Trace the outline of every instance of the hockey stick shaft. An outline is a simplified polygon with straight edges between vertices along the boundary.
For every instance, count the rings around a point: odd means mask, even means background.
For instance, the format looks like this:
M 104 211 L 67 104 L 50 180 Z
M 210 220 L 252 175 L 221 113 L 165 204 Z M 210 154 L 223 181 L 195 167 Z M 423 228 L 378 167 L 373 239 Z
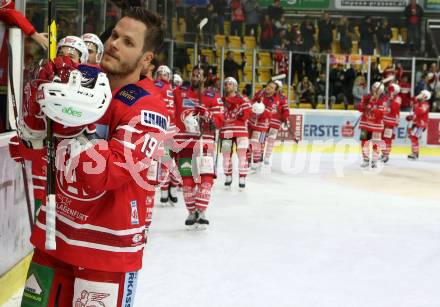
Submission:
M 16 126 L 18 128 L 18 111 L 15 92 L 13 73 L 13 57 L 12 48 L 9 41 L 7 43 L 9 59 L 8 68 L 9 79 L 10 87 L 11 99 Z M 30 227 L 32 231 L 33 221 L 33 217 L 30 197 L 30 193 L 29 188 L 25 162 L 23 160 L 21 163 L 21 171 L 24 183 L 25 197 Z
M 48 152 L 47 167 L 46 208 L 46 231 L 45 246 L 46 250 L 56 250 L 56 221 L 55 176 L 55 141 L 53 133 L 53 123 L 51 119 L 47 117 L 47 148 Z M 48 55 L 49 61 L 53 60 L 55 57 L 53 45 L 56 44 L 56 28 L 55 17 L 53 13 L 55 6 L 54 0 L 48 0 L 48 24 L 49 42 Z

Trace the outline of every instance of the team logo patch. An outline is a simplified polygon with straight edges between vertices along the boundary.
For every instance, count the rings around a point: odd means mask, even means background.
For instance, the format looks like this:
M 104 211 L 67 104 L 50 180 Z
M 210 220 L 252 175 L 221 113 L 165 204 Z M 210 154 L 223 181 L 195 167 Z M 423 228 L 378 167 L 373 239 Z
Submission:
M 131 212 L 131 224 L 134 225 L 139 225 L 139 220 L 138 211 L 137 202 L 138 201 L 134 200 L 130 202 Z
M 163 132 L 166 132 L 168 128 L 168 118 L 156 112 L 143 110 L 141 114 L 141 121 L 142 125 L 154 128 L 156 128 Z
M 105 306 L 117 306 L 117 300 L 119 289 L 119 285 L 115 283 L 101 282 L 97 282 L 86 280 L 80 278 L 76 278 L 74 285 L 74 294 L 73 299 L 75 307 L 82 307 Z
M 215 96 L 215 92 L 207 91 L 205 94 L 205 96 L 212 98 L 216 97 Z
M 142 88 L 138 86 L 133 84 L 129 84 L 121 89 L 115 96 L 115 98 L 119 100 L 125 104 L 129 106 L 131 106 L 138 100 L 142 97 L 146 96 L 150 96 L 150 93 Z
M 167 90 L 167 97 L 171 97 L 170 98 L 174 97 L 173 92 L 171 90 Z
M 161 81 L 158 80 L 154 82 L 155 86 L 162 88 L 164 85 L 165 84 Z

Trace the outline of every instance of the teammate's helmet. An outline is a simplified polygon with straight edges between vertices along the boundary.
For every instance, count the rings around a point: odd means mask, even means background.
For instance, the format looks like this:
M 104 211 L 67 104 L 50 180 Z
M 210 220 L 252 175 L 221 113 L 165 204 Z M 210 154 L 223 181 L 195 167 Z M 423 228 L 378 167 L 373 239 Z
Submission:
M 232 77 L 227 77 L 226 79 L 225 77 L 224 84 L 228 83 L 232 83 L 233 85 L 234 92 L 235 91 L 237 91 L 238 87 L 238 83 L 236 79 Z
M 41 107 L 43 113 L 56 122 L 69 127 L 77 127 L 93 123 L 102 117 L 106 111 L 110 103 L 112 96 L 108 78 L 105 73 L 99 73 L 95 84 L 94 88 L 86 88 L 81 85 L 82 75 L 79 70 L 73 70 L 70 74 L 68 83 L 60 83 L 54 82 L 41 84 L 38 89 L 37 100 Z
M 399 94 L 400 92 L 400 86 L 397 84 L 392 84 L 388 87 L 388 91 L 391 95 L 395 96 Z
M 252 105 L 252 112 L 258 115 L 262 114 L 265 110 L 265 106 L 264 103 L 260 102 L 257 102 Z
M 279 92 L 280 91 L 282 91 L 283 85 L 282 81 L 278 80 L 273 81 L 277 84 Z
M 379 82 L 375 82 L 372 86 L 372 90 L 373 94 L 378 95 L 378 96 L 382 94 L 384 91 L 384 87 L 383 83 Z
M 91 43 L 95 45 L 96 47 L 97 52 L 96 59 L 97 63 L 100 63 L 101 60 L 103 55 L 104 49 L 103 43 L 102 42 L 97 35 L 96 35 L 92 33 L 85 33 L 87 34 L 83 34 L 81 38 L 84 42 L 87 45 Z
M 416 96 L 417 100 L 422 101 L 429 101 L 431 97 L 431 92 L 427 90 L 423 90 Z
M 176 86 L 181 86 L 183 82 L 183 80 L 179 74 L 174 74 L 173 77 L 173 84 Z
M 165 65 L 160 65 L 162 66 L 159 66 L 156 72 L 156 77 L 157 79 L 159 75 L 168 75 L 168 79 L 169 79 L 173 76 L 172 75 L 171 71 L 169 67 Z
M 80 63 L 87 63 L 88 57 L 88 50 L 86 45 L 82 39 L 76 36 L 67 36 L 62 39 L 59 42 L 57 46 L 57 53 L 63 47 L 68 47 L 76 49 L 80 54 Z
M 11 0 L 0 0 L 0 9 L 14 9 L 15 5 L 13 1 Z

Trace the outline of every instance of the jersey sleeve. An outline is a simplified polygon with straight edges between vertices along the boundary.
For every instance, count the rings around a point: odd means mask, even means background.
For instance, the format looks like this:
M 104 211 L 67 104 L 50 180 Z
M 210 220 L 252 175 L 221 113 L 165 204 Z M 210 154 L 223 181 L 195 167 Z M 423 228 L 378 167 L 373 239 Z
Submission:
M 22 13 L 16 10 L 12 9 L 4 9 L 0 10 L 0 20 L 6 23 L 7 25 L 12 26 L 18 26 L 25 34 L 29 36 L 35 33 L 36 31 L 32 24 L 30 23 Z

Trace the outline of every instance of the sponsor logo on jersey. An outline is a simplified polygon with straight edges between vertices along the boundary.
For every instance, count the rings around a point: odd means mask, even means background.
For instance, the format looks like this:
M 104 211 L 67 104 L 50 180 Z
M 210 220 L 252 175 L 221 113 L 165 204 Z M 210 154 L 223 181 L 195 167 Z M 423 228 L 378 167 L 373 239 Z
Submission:
M 163 132 L 166 132 L 168 128 L 168 118 L 156 112 L 150 111 L 142 110 L 141 117 L 141 121 L 142 125 L 154 128 L 156 128 Z
M 132 239 L 132 242 L 136 244 L 137 243 L 141 242 L 143 239 L 143 235 L 141 234 L 135 234 Z
M 205 94 L 205 96 L 212 98 L 216 97 L 215 96 L 215 92 L 211 91 L 206 91 Z
M 80 117 L 82 116 L 82 112 L 76 110 L 72 107 L 63 107 L 62 109 L 62 113 L 76 117 Z
M 129 84 L 123 88 L 115 95 L 115 99 L 117 99 L 129 106 L 132 106 L 136 101 L 145 96 L 150 96 L 150 93 L 142 88 L 138 86 L 133 84 Z
M 158 80 L 154 82 L 154 85 L 160 88 L 161 88 L 165 85 L 164 84 L 162 81 Z
M 131 214 L 131 224 L 134 225 L 138 225 L 139 223 L 138 209 L 137 205 L 137 201 L 135 200 L 131 201 L 130 200 Z
M 174 97 L 173 92 L 170 90 L 165 91 L 167 92 L 167 97 L 171 97 L 170 98 Z
M 195 101 L 194 101 L 191 99 L 183 99 L 183 107 L 186 108 L 195 108 Z
M 74 283 L 73 306 L 78 307 L 95 307 L 116 306 L 118 297 L 119 287 L 119 283 L 104 282 L 100 282 L 87 280 L 80 278 L 76 278 Z

